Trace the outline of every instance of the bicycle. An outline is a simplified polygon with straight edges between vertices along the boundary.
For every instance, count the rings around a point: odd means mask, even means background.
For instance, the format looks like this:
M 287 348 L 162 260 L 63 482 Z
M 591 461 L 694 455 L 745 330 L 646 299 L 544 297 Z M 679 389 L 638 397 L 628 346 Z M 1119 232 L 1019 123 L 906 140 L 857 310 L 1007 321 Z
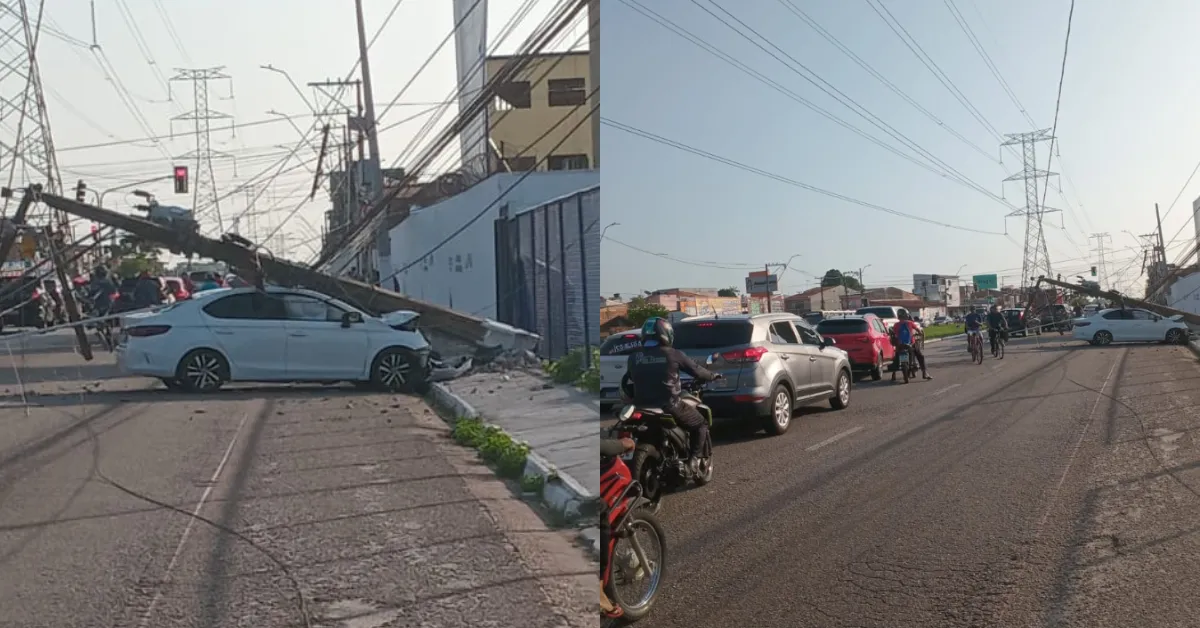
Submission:
M 994 339 L 992 339 L 992 354 L 994 358 L 1003 360 L 1005 348 L 1007 331 L 1001 330 L 996 334 Z
M 976 331 L 968 331 L 968 342 L 972 360 L 974 363 L 982 364 L 983 360 L 983 355 L 982 336 L 980 332 Z

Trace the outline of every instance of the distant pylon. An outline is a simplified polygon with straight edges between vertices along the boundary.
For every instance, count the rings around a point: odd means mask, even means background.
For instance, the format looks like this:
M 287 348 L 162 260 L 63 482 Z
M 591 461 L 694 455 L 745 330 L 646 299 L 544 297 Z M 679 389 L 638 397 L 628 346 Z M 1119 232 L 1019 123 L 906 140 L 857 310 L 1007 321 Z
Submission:
M 1061 211 L 1056 209 L 1048 209 L 1042 206 L 1039 194 L 1039 179 L 1057 174 L 1037 168 L 1035 147 L 1036 143 L 1053 139 L 1049 129 L 1030 132 L 1004 135 L 1007 139 L 1001 146 L 1020 145 L 1022 149 L 1023 167 L 1021 172 L 1004 179 L 1005 182 L 1016 181 L 1024 181 L 1026 203 L 1024 207 L 1009 214 L 1008 217 L 1023 216 L 1026 223 L 1021 285 L 1025 287 L 1033 284 L 1038 276 L 1053 277 L 1049 256 L 1043 229 L 1043 219 L 1045 214 Z
M 1109 283 L 1108 271 L 1106 260 L 1106 242 L 1111 241 L 1111 237 L 1109 233 L 1096 233 L 1089 237 L 1098 241 L 1096 249 L 1097 257 L 1097 266 L 1098 282 L 1102 289 L 1114 289 Z
M 169 81 L 187 81 L 192 83 L 194 98 L 193 110 L 172 118 L 172 123 L 179 121 L 190 121 L 194 123 L 196 149 L 178 157 L 182 159 L 195 159 L 193 179 L 193 208 L 198 218 L 211 207 L 215 214 L 219 232 L 224 233 L 225 229 L 215 182 L 212 163 L 214 157 L 226 159 L 235 159 L 233 155 L 211 149 L 211 120 L 230 120 L 230 128 L 233 129 L 232 116 L 209 108 L 209 81 L 232 79 L 223 72 L 224 66 L 200 69 L 177 69 L 178 74 Z
M 54 194 L 61 193 L 61 182 L 53 144 L 36 54 L 44 3 L 37 0 L 22 0 L 17 2 L 0 2 L 0 62 L 5 70 L 0 74 L 0 126 L 15 134 L 15 138 L 0 140 L 0 166 L 7 175 L 7 187 L 21 187 L 27 184 L 40 183 L 45 191 Z M 55 212 L 59 228 L 67 227 L 70 221 L 64 212 Z M 65 228 L 66 237 L 73 239 L 70 229 Z M 4 210 L 6 214 L 9 199 L 4 199 Z

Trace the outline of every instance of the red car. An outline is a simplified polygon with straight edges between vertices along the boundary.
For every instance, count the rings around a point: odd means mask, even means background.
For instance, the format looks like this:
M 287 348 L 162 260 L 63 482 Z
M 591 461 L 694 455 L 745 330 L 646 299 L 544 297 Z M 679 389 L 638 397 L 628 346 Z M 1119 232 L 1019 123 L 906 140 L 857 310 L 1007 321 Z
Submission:
M 878 381 L 894 356 L 895 349 L 890 342 L 889 335 L 883 322 L 877 315 L 867 314 L 826 319 L 817 324 L 817 330 L 823 337 L 835 339 L 837 348 L 844 350 L 848 354 L 853 370 L 861 372 L 869 372 L 874 380 Z

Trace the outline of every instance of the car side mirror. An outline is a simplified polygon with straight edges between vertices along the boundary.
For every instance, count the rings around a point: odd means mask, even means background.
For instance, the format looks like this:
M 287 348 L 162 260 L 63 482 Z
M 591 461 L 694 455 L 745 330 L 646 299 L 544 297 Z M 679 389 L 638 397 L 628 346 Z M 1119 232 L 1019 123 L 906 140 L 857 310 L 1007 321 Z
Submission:
M 342 317 L 341 326 L 344 328 L 348 328 L 354 324 L 362 323 L 363 321 L 362 315 L 358 312 L 345 312 Z
M 821 344 L 821 348 L 831 347 L 836 345 L 836 341 L 834 338 L 826 337 L 822 339 Z

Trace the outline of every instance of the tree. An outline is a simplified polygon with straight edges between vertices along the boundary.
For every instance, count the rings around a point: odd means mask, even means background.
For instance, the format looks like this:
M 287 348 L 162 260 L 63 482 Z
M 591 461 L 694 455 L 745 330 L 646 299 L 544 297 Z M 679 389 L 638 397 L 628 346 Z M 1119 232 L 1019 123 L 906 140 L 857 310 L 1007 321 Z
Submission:
M 861 283 L 854 277 L 836 269 L 830 269 L 825 274 L 821 282 L 821 287 L 826 287 L 845 286 L 848 290 L 857 291 L 862 289 Z
M 640 327 L 648 319 L 652 317 L 667 317 L 669 313 L 666 307 L 658 304 L 649 303 L 645 298 L 640 296 L 632 299 L 629 303 L 627 307 L 626 317 L 633 326 Z
M 718 290 L 718 297 L 739 297 L 739 290 L 735 287 L 731 286 L 731 287 Z

